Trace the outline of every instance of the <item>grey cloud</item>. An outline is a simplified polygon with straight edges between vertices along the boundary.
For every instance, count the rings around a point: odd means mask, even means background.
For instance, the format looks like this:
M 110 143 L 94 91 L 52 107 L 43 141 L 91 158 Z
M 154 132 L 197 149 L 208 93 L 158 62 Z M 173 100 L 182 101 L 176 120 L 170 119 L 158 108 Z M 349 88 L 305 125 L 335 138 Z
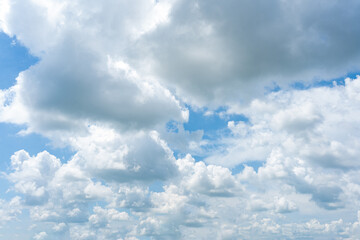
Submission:
M 115 75 L 109 73 L 108 59 L 80 43 L 75 37 L 69 36 L 65 42 L 60 44 L 56 50 L 50 52 L 35 66 L 25 72 L 19 82 L 21 88 L 18 94 L 24 104 L 32 111 L 41 113 L 43 118 L 51 123 L 53 115 L 63 115 L 67 118 L 76 120 L 75 124 L 79 119 L 107 122 L 123 129 L 132 129 L 147 128 L 163 123 L 169 119 L 182 120 L 182 112 L 178 102 L 170 96 L 166 96 L 166 90 L 149 82 L 149 89 L 144 89 L 135 82 L 143 79 L 136 80 L 124 70 L 119 70 Z M 60 129 L 65 128 L 55 124 L 47 124 L 49 128 Z M 35 117 L 32 122 L 37 122 Z
M 341 193 L 343 192 L 341 188 L 336 186 L 322 186 L 315 190 L 317 191 L 313 194 L 313 200 L 317 202 L 320 206 L 330 210 L 339 208 L 344 207 L 343 204 L 339 198 Z
M 348 171 L 356 169 L 360 167 L 357 163 L 358 156 L 355 150 L 350 148 L 342 143 L 335 141 L 330 142 L 326 142 L 321 144 L 314 142 L 315 147 L 311 148 L 306 147 L 303 154 L 308 160 L 325 168 L 340 169 L 344 171 Z
M 312 199 L 318 206 L 328 210 L 335 210 L 339 208 L 343 208 L 344 204 L 341 200 L 341 195 L 343 191 L 340 186 L 338 186 L 333 183 L 318 183 L 310 184 L 298 177 L 290 178 L 288 183 L 295 187 L 298 192 L 305 194 L 310 194 Z
M 27 8 L 34 10 L 24 11 L 28 14 L 21 15 L 25 6 L 20 2 L 16 1 L 10 5 L 10 11 L 4 18 L 7 33 L 16 35 L 21 42 L 40 58 L 39 63 L 24 72 L 19 76 L 14 92 L 16 96 L 14 101 L 20 104 L 29 115 L 29 119 L 23 120 L 28 126 L 30 131 L 36 131 L 45 134 L 50 131 L 84 129 L 84 122 L 102 122 L 123 130 L 133 130 L 153 128 L 170 120 L 187 121 L 187 111 L 173 95 L 170 91 L 159 84 L 155 78 L 142 74 L 127 63 L 127 49 L 131 47 L 137 38 L 160 22 L 157 15 L 166 14 L 156 10 L 161 3 L 140 2 L 129 4 L 125 2 L 109 2 L 105 3 L 89 2 L 85 5 L 80 1 L 76 2 L 26 3 Z M 43 26 L 35 29 L 41 32 L 30 31 L 24 21 L 34 26 Z M 131 14 L 124 10 L 124 15 L 113 10 L 133 9 Z M 44 44 L 43 39 L 49 39 Z M 126 23 L 132 22 L 131 26 Z
M 356 40 L 360 35 L 360 28 L 354 23 L 360 21 L 358 13 L 360 6 L 357 1 L 302 1 L 282 1 L 278 0 L 268 1 L 189 1 L 183 0 L 176 3 L 172 10 L 170 17 L 170 23 L 159 27 L 154 31 L 149 33 L 143 43 L 153 55 L 155 73 L 162 78 L 164 83 L 174 87 L 180 95 L 201 105 L 210 103 L 217 104 L 241 100 L 246 101 L 265 92 L 264 86 L 272 87 L 273 81 L 284 87 L 295 81 L 311 81 L 315 78 L 322 79 L 329 79 L 341 76 L 348 71 L 355 71 L 359 69 L 360 49 Z
M 74 144 L 78 150 L 71 161 L 78 168 L 84 170 L 92 176 L 103 179 L 107 181 L 126 182 L 151 182 L 157 180 L 166 180 L 176 176 L 178 172 L 172 152 L 161 139 L 159 139 L 155 132 L 150 133 L 142 133 L 127 135 L 121 135 L 111 129 L 94 127 L 93 134 L 82 139 L 77 139 Z

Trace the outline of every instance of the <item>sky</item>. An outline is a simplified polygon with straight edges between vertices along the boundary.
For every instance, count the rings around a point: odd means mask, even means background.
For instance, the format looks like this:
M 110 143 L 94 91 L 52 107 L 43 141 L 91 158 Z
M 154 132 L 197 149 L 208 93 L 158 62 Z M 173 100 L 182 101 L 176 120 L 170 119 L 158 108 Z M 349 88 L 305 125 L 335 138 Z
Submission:
M 226 0 L 222 1 L 206 0 L 104 0 L 0 0 L 0 239 L 77 240 L 225 239 L 360 239 L 360 36 L 360 2 L 355 0 L 294 0 Z

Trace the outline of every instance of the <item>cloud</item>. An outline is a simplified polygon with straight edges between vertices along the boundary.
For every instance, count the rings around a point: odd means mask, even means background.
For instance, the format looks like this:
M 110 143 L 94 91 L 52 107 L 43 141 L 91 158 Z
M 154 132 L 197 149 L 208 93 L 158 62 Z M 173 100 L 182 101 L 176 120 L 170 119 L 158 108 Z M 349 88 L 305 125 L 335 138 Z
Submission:
M 51 155 L 45 151 L 41 153 L 34 157 L 30 157 L 26 151 L 21 150 L 17 152 L 12 156 L 11 161 L 12 167 L 14 172 L 8 175 L 8 179 L 14 183 L 14 188 L 19 192 L 26 196 L 25 202 L 30 205 L 35 205 L 43 203 L 47 201 L 49 194 L 46 189 L 47 187 L 48 181 L 52 179 L 55 173 L 60 167 L 60 160 Z
M 47 239 L 47 235 L 48 236 L 46 232 L 41 232 L 37 234 L 34 236 L 34 239 L 37 240 L 42 240 Z
M 30 157 L 25 151 L 19 151 L 12 156 L 13 170 L 8 176 L 11 180 L 20 182 L 19 177 L 35 182 L 45 178 L 48 183 L 43 185 L 45 192 L 49 193 L 46 201 L 24 202 L 30 210 L 30 216 L 33 221 L 41 223 L 54 223 L 47 228 L 43 224 L 40 232 L 46 232 L 48 237 L 69 235 L 71 239 L 95 239 L 99 237 L 114 239 L 146 236 L 161 239 L 190 239 L 196 236 L 206 236 L 210 239 L 217 238 L 229 239 L 241 236 L 248 240 L 248 236 L 270 239 L 276 236 L 297 237 L 306 236 L 334 236 L 334 234 L 356 234 L 358 223 L 342 220 L 338 223 L 319 223 L 316 229 L 314 223 L 305 223 L 292 214 L 304 213 L 308 210 L 322 218 L 321 210 L 312 205 L 311 200 L 326 209 L 340 209 L 336 211 L 348 211 L 349 206 L 343 205 L 345 198 L 339 198 L 339 189 L 347 190 L 340 194 L 357 193 L 348 188 L 349 184 L 360 184 L 348 177 L 349 182 L 333 182 L 337 176 L 322 172 L 315 174 L 310 166 L 285 160 L 279 155 L 275 155 L 262 167 L 256 172 L 250 167 L 233 176 L 228 168 L 196 162 L 190 155 L 175 161 L 179 174 L 164 181 L 164 192 L 153 192 L 147 187 L 148 183 L 134 182 L 129 178 L 130 183 L 106 180 L 102 183 L 93 181 L 94 174 L 86 170 L 85 165 L 77 165 L 74 159 L 59 165 L 55 157 L 45 152 Z M 26 199 L 33 193 L 24 192 L 19 188 L 13 189 Z M 33 166 L 32 171 L 36 176 L 24 173 L 24 165 Z M 296 234 L 288 229 L 298 229 Z M 291 170 L 289 164 L 295 164 Z M 22 202 L 19 196 L 17 202 Z M 279 174 L 277 168 L 282 169 Z M 341 204 L 340 208 L 335 204 Z
M 244 113 L 248 116 L 250 122 L 239 122 L 229 121 L 228 126 L 233 135 L 223 138 L 224 148 L 220 149 L 219 154 L 214 154 L 205 159 L 206 163 L 232 167 L 238 166 L 244 163 L 251 166 L 254 160 L 264 162 L 255 173 L 253 167 L 246 167 L 239 175 L 240 181 L 248 182 L 253 186 L 257 186 L 261 189 L 265 186 L 272 190 L 274 181 L 293 187 L 299 194 L 310 194 L 312 200 L 319 206 L 326 209 L 336 209 L 345 207 L 345 199 L 349 197 L 347 190 L 347 184 L 341 179 L 351 172 L 358 172 L 357 156 L 359 156 L 358 133 L 351 130 L 358 129 L 359 119 L 358 97 L 360 77 L 354 79 L 345 79 L 345 85 L 336 85 L 332 87 L 321 87 L 304 90 L 281 91 L 269 94 L 266 100 L 254 100 L 249 107 L 229 110 Z M 272 208 L 268 201 L 265 202 L 260 198 L 252 203 L 250 208 L 267 210 Z
M 0 209 L 0 228 L 3 228 L 6 223 L 17 218 L 15 217 L 20 214 L 21 214 L 22 210 L 21 198 L 17 196 L 17 197 L 12 198 L 10 201 L 3 200 L 5 199 L 0 199 L 1 206 Z
M 257 1 L 189 1 L 185 0 L 133 1 L 11 1 L 0 0 L 0 29 L 26 47 L 40 60 L 37 64 L 20 73 L 14 86 L 0 91 L 0 121 L 23 126 L 20 134 L 39 133 L 51 140 L 53 145 L 70 148 L 74 155 L 62 161 L 46 150 L 31 156 L 25 149 L 15 152 L 4 175 L 10 183 L 9 192 L 15 196 L 0 202 L 0 221 L 2 225 L 19 219 L 34 224 L 31 228 L 21 227 L 36 239 L 211 239 L 295 239 L 311 237 L 315 239 L 356 239 L 360 230 L 358 206 L 360 193 L 359 169 L 360 77 L 329 86 L 295 89 L 288 86 L 299 80 L 309 84 L 317 80 L 327 80 L 358 70 L 360 49 L 356 40 L 360 34 L 357 26 L 359 5 L 357 1 Z M 184 124 L 189 119 L 190 109 L 204 108 L 205 115 L 220 114 L 228 127 L 219 130 L 213 139 L 206 136 L 207 128 L 189 132 Z M 232 119 L 233 114 L 241 114 L 245 118 L 240 121 Z M 222 113 L 214 111 L 222 105 Z
M 45 131 L 49 129 L 81 129 L 84 121 L 103 121 L 124 129 L 150 128 L 171 120 L 186 121 L 187 112 L 178 99 L 199 105 L 219 106 L 240 101 L 249 101 L 255 96 L 261 96 L 266 87 L 272 87 L 274 83 L 284 87 L 295 81 L 311 81 L 315 79 L 329 79 L 342 76 L 344 72 L 357 70 L 360 49 L 354 40 L 360 32 L 353 24 L 358 18 L 356 13 L 360 6 L 355 0 L 344 3 L 319 1 L 315 9 L 311 1 L 293 2 L 275 0 L 268 2 L 227 1 L 223 3 L 204 1 L 191 2 L 183 0 L 150 2 L 140 0 L 132 3 L 111 1 L 104 3 L 75 1 L 27 2 L 2 3 L 9 10 L 2 13 L 2 31 L 14 36 L 34 54 L 40 57 L 39 63 L 24 72 L 18 79 L 17 87 L 13 88 L 14 102 L 26 109 L 30 119 L 23 120 L 31 131 Z M 31 30 L 27 28 L 28 24 L 39 26 Z M 12 122 L 20 122 L 18 118 Z
M 177 170 L 172 152 L 167 146 L 165 142 L 159 138 L 157 132 L 140 132 L 136 134 L 122 135 L 111 129 L 93 126 L 90 129 L 91 135 L 73 139 L 72 144 L 75 148 L 77 152 L 70 162 L 94 176 L 110 181 L 126 182 L 135 181 L 142 181 L 146 182 L 158 180 L 164 180 L 177 174 Z
M 317 1 L 314 5 L 313 1 L 227 1 L 223 2 L 211 1 L 184 1 L 176 1 L 169 16 L 169 23 L 160 26 L 146 36 L 143 45 L 148 47 L 152 53 L 151 59 L 154 63 L 155 74 L 161 78 L 163 82 L 175 88 L 179 94 L 189 101 L 204 106 L 212 103 L 217 106 L 231 102 L 248 101 L 255 96 L 261 96 L 265 91 L 264 87 L 273 88 L 274 83 L 283 87 L 295 81 L 303 81 L 310 82 L 315 79 L 330 79 L 342 76 L 345 72 L 358 70 L 360 49 L 355 40 L 360 33 L 359 29 L 352 24 L 358 20 L 357 12 L 360 6 L 357 1 L 349 1 L 345 3 L 338 1 Z
M 269 94 L 265 100 L 254 99 L 249 107 L 233 106 L 228 110 L 230 114 L 235 112 L 245 114 L 248 118 L 249 122 L 242 122 L 228 121 L 228 127 L 233 136 L 222 141 L 226 144 L 225 154 L 211 156 L 205 161 L 215 164 L 222 164 L 233 167 L 238 164 L 250 161 L 265 161 L 275 148 L 279 148 L 287 157 L 300 158 L 312 165 L 319 165 L 325 168 L 344 169 L 358 168 L 356 159 L 358 146 L 358 133 L 352 129 L 357 129 L 359 121 L 358 114 L 360 110 L 358 107 L 359 77 L 352 79 L 345 79 L 345 86 L 339 85 L 331 87 L 320 87 L 303 90 L 280 91 Z
M 11 88 L 11 99 L 2 93 L 2 102 L 12 102 L 8 108 L 3 108 L 2 121 L 20 122 L 28 125 L 28 131 L 43 132 L 61 130 L 84 131 L 84 123 L 89 121 L 94 122 L 100 121 L 124 130 L 148 128 L 163 124 L 170 120 L 187 121 L 187 111 L 173 95 L 169 90 L 160 85 L 156 79 L 150 76 L 143 75 L 129 64 L 127 60 L 126 45 L 130 44 L 145 32 L 149 31 L 166 20 L 166 16 L 168 3 L 138 2 L 138 6 L 124 2 L 101 4 L 95 2 L 83 4 L 82 2 L 44 2 L 40 1 L 25 3 L 15 2 L 9 5 L 10 11 L 3 16 L 3 21 L 6 26 L 2 29 L 8 34 L 15 34 L 19 41 L 30 49 L 32 53 L 40 57 L 39 63 L 18 75 L 16 87 Z M 20 118 L 8 110 L 15 108 L 27 113 L 27 118 Z M 113 12 L 113 9 L 133 9 L 134 15 L 124 12 L 124 15 Z M 33 25 L 40 26 L 36 31 L 29 31 L 22 21 Z M 20 13 L 25 9 L 32 9 L 25 14 Z M 131 27 L 126 22 L 132 21 Z
M 180 184 L 188 190 L 193 191 L 204 194 L 210 196 L 216 196 L 225 197 L 233 195 L 232 191 L 236 184 L 236 182 L 229 169 L 220 167 L 221 166 L 210 165 L 206 166 L 204 162 L 196 162 L 189 154 L 185 158 L 177 160 L 177 164 L 182 175 L 182 181 Z
M 115 209 L 104 209 L 100 207 L 94 207 L 94 214 L 89 217 L 89 223 L 95 227 L 100 227 L 98 228 L 104 227 L 110 222 L 112 223 L 116 221 L 124 221 L 128 220 L 129 216 L 126 212 L 119 212 Z

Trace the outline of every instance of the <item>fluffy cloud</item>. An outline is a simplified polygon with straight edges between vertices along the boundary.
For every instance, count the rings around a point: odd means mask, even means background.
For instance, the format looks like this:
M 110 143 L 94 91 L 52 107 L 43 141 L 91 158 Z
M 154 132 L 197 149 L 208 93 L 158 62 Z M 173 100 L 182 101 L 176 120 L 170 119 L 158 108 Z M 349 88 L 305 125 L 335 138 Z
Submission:
M 8 176 L 11 181 L 15 183 L 14 188 L 19 192 L 26 196 L 26 203 L 32 205 L 36 205 L 47 201 L 49 194 L 46 190 L 48 182 L 54 177 L 55 172 L 59 169 L 60 165 L 60 160 L 51 155 L 46 151 L 38 154 L 37 156 L 31 158 L 27 152 L 22 150 L 17 152 L 12 156 L 11 161 L 12 167 L 15 171 Z
M 126 135 L 121 135 L 111 129 L 92 126 L 89 131 L 91 135 L 70 140 L 77 152 L 74 156 L 71 162 L 92 175 L 110 181 L 128 182 L 131 181 L 144 181 L 165 180 L 170 177 L 176 175 L 177 171 L 175 163 L 175 159 L 172 155 L 172 151 L 168 148 L 165 142 L 159 138 L 156 131 L 148 133 L 140 132 L 136 134 Z
M 224 197 L 233 195 L 232 191 L 236 184 L 235 180 L 228 168 L 224 168 L 219 166 L 211 165 L 206 166 L 204 162 L 199 162 L 195 163 L 195 161 L 189 154 L 183 159 L 176 160 L 179 168 L 179 169 L 182 174 L 182 181 L 180 184 L 188 190 L 193 191 L 204 194 L 210 196 L 222 196 Z
M 233 137 L 223 140 L 228 144 L 227 153 L 223 156 L 213 156 L 206 160 L 210 163 L 222 164 L 232 167 L 244 162 L 257 160 L 264 161 L 275 148 L 280 148 L 287 156 L 298 157 L 313 165 L 320 165 L 326 168 L 341 168 L 345 170 L 351 168 L 357 168 L 358 144 L 358 132 L 352 130 L 358 128 L 359 120 L 359 89 L 360 77 L 354 79 L 345 79 L 345 85 L 336 85 L 332 87 L 321 87 L 304 90 L 280 91 L 269 94 L 265 100 L 254 99 L 249 107 L 244 108 L 237 106 L 232 106 L 228 111 L 242 113 L 249 117 L 249 122 L 240 122 L 228 121 L 228 127 Z
M 94 207 L 94 214 L 89 217 L 89 221 L 91 225 L 98 227 L 103 227 L 110 222 L 119 221 L 123 221 L 128 220 L 129 217 L 127 213 L 125 212 L 118 212 L 117 210 L 113 209 L 104 209 L 100 207 Z
M 166 179 L 163 186 L 164 191 L 155 192 L 148 187 L 149 182 L 128 180 L 129 182 L 107 179 L 102 183 L 95 180 L 100 177 L 89 170 L 87 165 L 78 164 L 76 157 L 64 164 L 46 151 L 32 157 L 24 151 L 19 151 L 12 156 L 12 171 L 7 177 L 15 183 L 13 190 L 23 196 L 25 207 L 29 208 L 32 221 L 39 224 L 35 237 L 44 237 L 67 236 L 71 239 L 130 239 L 136 237 L 148 237 L 158 239 L 195 239 L 199 236 L 205 236 L 210 239 L 231 239 L 241 237 L 245 239 L 260 238 L 270 239 L 278 236 L 297 238 L 311 235 L 315 237 L 336 236 L 356 236 L 359 226 L 352 213 L 345 219 L 327 216 L 329 210 L 337 211 L 337 215 L 346 216 L 346 212 L 355 210 L 357 206 L 347 205 L 346 198 L 339 198 L 339 191 L 356 201 L 359 187 L 356 172 L 331 174 L 320 167 L 316 175 L 313 166 L 299 160 L 295 161 L 284 157 L 281 152 L 273 153 L 257 171 L 248 166 L 238 174 L 232 174 L 228 168 L 195 161 L 190 155 L 175 161 L 178 174 Z M 28 186 L 21 182 L 22 178 L 36 189 L 43 188 L 43 194 L 34 201 L 27 201 L 34 198 L 35 191 L 25 191 L 18 186 Z M 308 214 L 319 217 L 308 222 L 302 220 L 301 214 Z M 88 155 L 87 162 L 99 161 L 95 154 L 93 160 Z M 116 151 L 110 148 L 106 153 L 115 155 Z M 108 164 L 112 164 L 111 158 L 105 158 Z M 338 182 L 334 181 L 341 176 L 344 180 Z M 21 200 L 18 196 L 17 201 L 20 205 Z M 91 207 L 95 202 L 97 206 Z
M 228 111 L 237 111 L 247 114 L 249 122 L 240 122 L 228 121 L 228 127 L 232 134 L 222 140 L 227 146 L 216 155 L 209 156 L 205 161 L 212 164 L 217 164 L 230 167 L 235 167 L 244 163 L 252 167 L 254 161 L 261 161 L 262 165 L 256 171 L 251 167 L 246 167 L 238 176 L 243 183 L 258 187 L 260 191 L 270 191 L 274 190 L 276 194 L 283 195 L 276 188 L 290 187 L 300 194 L 309 194 L 311 199 L 321 208 L 332 209 L 344 208 L 348 200 L 358 193 L 355 182 L 351 183 L 352 188 L 349 192 L 349 177 L 358 172 L 359 140 L 358 131 L 353 130 L 358 128 L 360 112 L 358 100 L 360 77 L 354 79 L 345 79 L 345 85 L 335 85 L 331 87 L 322 87 L 305 90 L 280 91 L 269 95 L 266 100 L 254 100 L 248 108 L 233 108 Z M 272 209 L 272 204 L 258 197 L 256 192 L 257 197 L 255 202 L 250 203 L 250 208 L 257 209 Z

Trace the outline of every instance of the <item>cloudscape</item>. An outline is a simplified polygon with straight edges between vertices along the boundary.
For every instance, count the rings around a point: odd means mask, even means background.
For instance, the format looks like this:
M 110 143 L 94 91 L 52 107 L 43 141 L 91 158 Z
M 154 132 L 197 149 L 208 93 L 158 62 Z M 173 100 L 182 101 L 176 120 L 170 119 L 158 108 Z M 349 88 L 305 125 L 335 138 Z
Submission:
M 360 239 L 360 1 L 354 0 L 252 0 L 131 0 L 0 0 L 0 239 L 23 240 L 97 240 L 202 239 L 206 240 L 239 239 Z

